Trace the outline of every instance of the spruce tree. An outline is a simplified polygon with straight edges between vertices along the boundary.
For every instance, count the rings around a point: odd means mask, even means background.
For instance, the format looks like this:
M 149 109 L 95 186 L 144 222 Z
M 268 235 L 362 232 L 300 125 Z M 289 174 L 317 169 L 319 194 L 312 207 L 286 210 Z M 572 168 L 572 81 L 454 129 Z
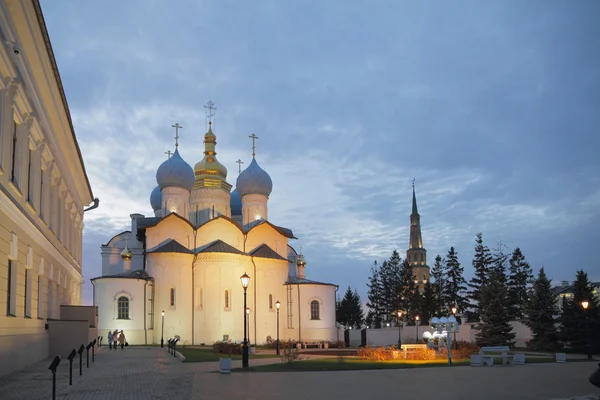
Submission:
M 364 322 L 364 313 L 361 300 L 357 290 L 355 289 L 352 297 L 349 309 L 350 310 L 349 314 L 352 325 L 356 328 L 361 328 Z
M 576 279 L 573 285 L 573 296 L 564 298 L 563 309 L 560 319 L 560 330 L 561 340 L 569 347 L 576 350 L 584 352 L 589 339 L 591 339 L 595 353 L 600 350 L 600 344 L 597 333 L 600 329 L 600 306 L 599 301 L 594 292 L 594 288 L 588 278 L 587 273 L 581 270 L 577 272 Z M 588 301 L 588 308 L 584 309 L 581 304 L 583 300 Z
M 421 308 L 420 315 L 421 319 L 424 323 L 428 323 L 430 319 L 438 314 L 438 310 L 436 305 L 436 301 L 435 294 L 433 286 L 430 282 L 426 282 L 424 286 L 421 302 Z
M 380 329 L 384 311 L 383 300 L 383 290 L 377 261 L 374 261 L 373 265 L 371 268 L 371 274 L 367 285 L 368 289 L 367 298 L 368 300 L 366 304 L 369 309 L 369 312 L 367 317 L 369 325 Z
M 497 280 L 498 278 L 502 284 L 505 285 L 507 284 L 507 278 L 506 274 L 507 268 L 507 263 L 509 256 L 506 252 L 507 247 L 503 243 L 502 241 L 498 241 L 497 247 L 494 251 L 492 255 L 492 267 L 490 267 L 496 271 Z
M 444 302 L 443 299 L 445 275 L 445 260 L 443 260 L 439 254 L 435 258 L 434 265 L 430 272 L 430 279 L 433 279 L 432 288 L 434 299 L 435 299 L 433 312 L 432 316 L 441 315 Z
M 534 282 L 525 310 L 525 322 L 532 332 L 532 339 L 527 343 L 527 347 L 536 350 L 553 351 L 559 348 L 558 337 L 555 324 L 555 316 L 557 315 L 556 298 L 551 286 L 551 282 L 547 277 L 543 268 L 541 268 L 537 278 Z
M 349 285 L 345 293 L 344 298 L 340 301 L 337 316 L 337 322 L 346 326 L 353 326 L 352 321 L 351 309 L 351 305 L 353 300 L 353 291 Z
M 506 305 L 508 295 L 507 290 L 497 270 L 493 268 L 490 272 L 488 281 L 481 289 L 480 294 L 482 302 L 486 306 L 480 309 L 480 313 L 481 323 L 477 326 L 479 330 L 476 336 L 476 343 L 480 346 L 499 346 L 503 345 L 512 346 L 516 335 L 512 332 L 512 328 L 508 320 L 508 315 Z
M 489 248 L 483 244 L 482 233 L 477 233 L 476 235 L 474 253 L 472 264 L 474 271 L 474 275 L 468 285 L 470 289 L 468 294 L 469 306 L 469 311 L 467 311 L 468 320 L 473 321 L 479 321 L 480 290 L 481 286 L 487 285 L 489 271 L 492 264 L 492 257 Z
M 524 316 L 528 301 L 528 294 L 533 278 L 532 270 L 518 246 L 513 252 L 509 262 L 508 293 L 508 305 L 509 317 L 511 320 L 522 319 Z
M 464 312 L 467 304 L 465 293 L 466 289 L 466 282 L 463 276 L 464 269 L 461 266 L 458 260 L 458 254 L 452 246 L 446 255 L 446 277 L 443 290 L 443 303 L 442 314 L 447 314 L 452 306 L 456 306 L 460 312 Z
M 411 264 L 405 259 L 402 263 L 400 269 L 400 282 L 398 294 L 399 294 L 399 302 L 394 310 L 394 311 L 401 310 L 410 315 L 413 315 L 415 305 L 413 304 L 414 298 L 414 293 L 418 291 L 414 281 L 415 278 L 413 274 L 413 270 Z
M 395 249 L 388 260 L 384 261 L 380 270 L 380 275 L 382 286 L 382 300 L 384 311 L 383 318 L 389 322 L 394 318 L 396 311 L 401 307 L 402 289 L 402 260 L 398 253 Z

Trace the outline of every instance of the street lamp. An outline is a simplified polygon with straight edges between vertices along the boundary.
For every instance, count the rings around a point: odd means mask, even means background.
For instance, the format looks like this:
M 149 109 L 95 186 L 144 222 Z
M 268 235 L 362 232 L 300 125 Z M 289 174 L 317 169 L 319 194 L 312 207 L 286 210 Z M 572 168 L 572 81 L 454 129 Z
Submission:
M 454 349 L 457 349 L 456 338 L 456 330 L 454 330 L 453 336 L 453 341 Z M 458 310 L 456 306 L 453 306 L 451 309 L 451 311 L 454 317 L 456 318 L 456 314 Z
M 587 314 L 587 310 L 589 306 L 589 301 L 585 300 L 583 300 L 582 302 L 581 300 L 581 305 L 584 311 L 586 324 L 587 336 L 587 344 L 586 344 L 588 360 L 592 360 L 592 352 L 591 337 L 591 333 L 588 315 Z
M 418 343 L 419 341 L 418 337 L 419 337 L 418 329 L 420 317 L 421 316 L 417 315 L 415 317 L 415 324 L 416 330 L 415 343 Z
M 161 348 L 164 348 L 164 321 L 165 311 L 163 310 L 161 314 L 162 316 L 162 320 L 161 337 Z
M 281 304 L 279 301 L 276 301 L 275 306 L 276 304 L 277 320 L 277 334 L 276 351 L 276 355 L 280 356 L 280 348 L 279 329 L 279 312 Z
M 249 366 L 248 359 L 248 344 L 246 334 L 246 315 L 244 315 L 244 338 L 243 343 L 242 364 L 243 368 L 247 368 Z M 244 292 L 244 313 L 246 313 L 247 303 L 247 290 L 250 281 L 250 277 L 245 273 L 240 277 L 242 285 Z
M 247 327 L 247 334 L 249 346 L 251 344 L 250 335 L 250 308 L 246 308 Z
M 401 335 L 401 327 L 400 320 L 402 316 L 403 312 L 400 310 L 399 309 L 396 313 L 397 317 L 398 333 L 398 349 L 401 349 L 402 342 Z

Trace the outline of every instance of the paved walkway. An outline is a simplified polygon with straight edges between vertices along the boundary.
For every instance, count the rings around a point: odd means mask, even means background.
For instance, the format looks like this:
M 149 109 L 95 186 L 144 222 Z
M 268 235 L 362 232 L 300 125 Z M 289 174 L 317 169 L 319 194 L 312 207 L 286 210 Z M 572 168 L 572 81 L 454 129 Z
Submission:
M 597 367 L 597 363 L 577 362 L 562 364 L 533 364 L 522 366 L 496 366 L 492 368 L 478 368 L 466 367 L 363 371 L 264 373 L 235 373 L 224 375 L 215 372 L 218 368 L 217 363 L 182 363 L 168 354 L 166 349 L 155 348 L 134 348 L 112 351 L 102 347 L 88 370 L 84 361 L 83 376 L 78 376 L 78 360 L 74 364 L 73 386 L 68 386 L 68 360 L 64 360 L 59 367 L 57 377 L 57 399 L 79 400 L 98 399 L 250 399 L 358 399 L 394 396 L 400 392 L 403 398 L 430 399 L 545 399 L 582 398 L 600 400 L 600 390 L 589 384 L 588 377 Z M 37 364 L 23 371 L 0 378 L 0 400 L 36 400 L 51 399 L 51 373 L 48 369 L 49 360 Z M 252 365 L 272 363 L 269 359 L 251 360 Z M 240 365 L 240 361 L 234 361 L 234 367 Z

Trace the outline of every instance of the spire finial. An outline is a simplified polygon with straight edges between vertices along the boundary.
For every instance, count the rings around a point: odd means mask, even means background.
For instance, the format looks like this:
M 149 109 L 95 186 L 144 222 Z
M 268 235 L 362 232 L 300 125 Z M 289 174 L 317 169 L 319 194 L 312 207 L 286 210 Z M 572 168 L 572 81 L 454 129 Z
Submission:
M 164 153 L 167 154 L 168 158 L 169 159 L 170 159 L 172 154 L 174 153 L 169 150 Z
M 176 131 L 175 140 L 176 149 L 178 146 L 178 138 L 179 140 L 178 130 L 183 128 L 184 127 L 178 124 L 180 123 L 175 123 L 175 124 L 171 126 L 174 127 Z
M 415 178 L 413 178 L 412 183 L 412 187 L 414 192 L 415 184 Z
M 253 133 L 248 137 L 252 139 L 252 153 L 253 159 L 255 156 L 255 140 L 260 138 Z
M 412 214 L 418 214 L 416 197 L 415 190 L 415 180 L 413 177 L 413 181 L 412 185 L 413 189 L 412 206 Z
M 214 111 L 218 110 L 217 109 L 212 101 L 209 100 L 205 106 L 204 104 L 204 108 L 208 111 L 206 111 L 206 119 L 208 119 L 209 125 L 209 127 L 212 123 L 212 118 L 213 118 L 215 114 Z
M 241 164 L 245 163 L 240 159 L 239 159 L 235 162 L 238 163 L 239 167 L 238 165 L 238 173 L 241 173 Z

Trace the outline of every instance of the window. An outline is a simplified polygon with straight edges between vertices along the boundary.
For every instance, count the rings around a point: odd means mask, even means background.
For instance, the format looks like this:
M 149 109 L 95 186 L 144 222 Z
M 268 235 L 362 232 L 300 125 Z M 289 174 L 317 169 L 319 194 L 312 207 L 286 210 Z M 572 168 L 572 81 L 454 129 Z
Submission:
M 118 319 L 129 319 L 129 300 L 126 296 L 122 296 L 118 298 Z
M 16 176 L 15 172 L 17 153 L 17 126 L 16 122 L 13 121 L 12 142 L 12 153 L 11 176 L 11 180 L 14 184 L 16 181 Z
M 37 315 L 38 319 L 42 319 L 43 317 L 43 313 L 42 306 L 43 308 L 42 293 L 42 277 L 39 273 L 38 276 L 38 294 L 37 292 L 38 300 L 37 313 L 39 314 Z
M 31 316 L 31 284 L 30 279 L 31 281 L 31 275 L 29 269 L 25 268 L 25 284 L 24 307 L 24 316 L 30 318 Z
M 39 200 L 40 198 L 39 205 L 39 209 L 38 213 L 39 213 L 41 219 L 45 221 L 44 205 L 43 200 L 44 202 L 44 176 L 45 172 L 42 170 L 40 170 L 40 193 Z
M 8 259 L 8 269 L 7 292 L 7 315 L 16 316 L 16 308 L 17 280 L 18 266 L 16 261 Z
M 27 201 L 31 204 L 33 204 L 33 192 L 32 171 L 32 152 L 30 147 L 28 147 L 28 167 L 27 176 L 28 188 Z
M 269 309 L 272 310 L 273 308 L 273 298 L 272 294 L 269 294 Z
M 230 307 L 229 290 L 225 290 L 225 309 L 229 309 Z
M 175 290 L 176 289 L 172 288 L 170 290 L 170 306 L 173 307 L 175 306 Z
M 318 301 L 317 300 L 313 300 L 310 304 L 311 308 L 311 320 L 319 320 L 320 318 L 320 305 Z
M 47 314 L 47 318 L 51 320 L 54 314 L 53 311 L 54 306 L 53 305 L 54 290 L 54 286 L 53 282 L 49 280 L 48 289 L 48 299 Z M 51 279 L 52 275 L 52 271 L 49 275 L 50 279 Z

